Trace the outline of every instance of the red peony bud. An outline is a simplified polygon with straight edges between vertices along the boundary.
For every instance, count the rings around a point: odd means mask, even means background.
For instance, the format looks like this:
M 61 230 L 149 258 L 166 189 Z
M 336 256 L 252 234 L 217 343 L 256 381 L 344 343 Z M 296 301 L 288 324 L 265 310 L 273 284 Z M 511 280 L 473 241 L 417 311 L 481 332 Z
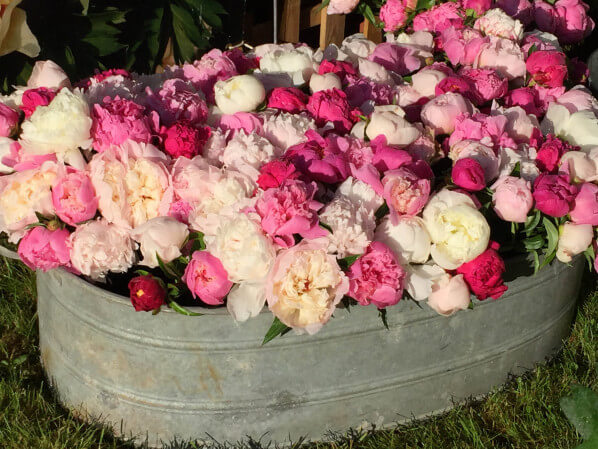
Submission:
M 164 289 L 156 279 L 149 275 L 135 277 L 129 281 L 128 287 L 130 292 L 130 299 L 136 311 L 152 311 L 165 304 L 166 293 Z

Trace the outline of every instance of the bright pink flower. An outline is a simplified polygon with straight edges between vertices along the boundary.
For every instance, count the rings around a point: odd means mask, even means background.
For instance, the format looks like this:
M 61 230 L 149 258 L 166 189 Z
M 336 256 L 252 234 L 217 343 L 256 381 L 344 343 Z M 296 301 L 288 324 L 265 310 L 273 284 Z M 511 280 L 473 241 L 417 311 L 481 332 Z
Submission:
M 348 162 L 345 156 L 335 144 L 331 140 L 335 137 L 324 138 L 311 129 L 306 134 L 308 141 L 295 145 L 289 148 L 283 158 L 292 162 L 298 170 L 302 172 L 307 178 L 328 183 L 335 183 L 344 181 L 349 175 L 349 167 Z
M 528 0 L 496 0 L 495 5 L 499 8 L 506 12 L 510 16 L 522 22 L 525 26 L 529 25 L 532 21 L 533 11 L 532 3 Z
M 102 104 L 94 104 L 91 115 L 93 120 L 91 131 L 91 136 L 93 140 L 93 146 L 96 151 L 101 152 L 113 147 L 119 146 L 127 140 L 131 140 L 138 142 L 149 143 L 152 138 L 152 118 L 145 114 L 144 107 L 130 100 L 122 99 L 118 96 L 113 99 L 108 97 L 104 98 Z
M 598 185 L 591 183 L 583 183 L 580 187 L 578 194 L 576 195 L 570 215 L 572 221 L 577 224 L 588 224 L 594 226 L 598 226 Z
M 551 88 L 547 87 L 537 84 L 535 84 L 532 88 L 538 92 L 539 103 L 541 103 L 541 107 L 543 112 L 547 112 L 546 111 L 550 103 L 557 101 L 565 92 L 566 90 L 565 86 L 560 86 Z
M 259 68 L 259 60 L 255 57 L 249 56 L 244 53 L 240 48 L 235 48 L 226 51 L 222 54 L 234 63 L 238 74 L 246 74 L 249 70 L 253 70 Z
M 255 133 L 260 134 L 262 133 L 263 122 L 261 118 L 254 113 L 242 112 L 238 112 L 234 114 L 225 114 L 220 117 L 217 125 L 223 132 L 230 131 L 237 132 L 235 131 L 243 130 L 247 134 Z
M 374 51 L 369 55 L 368 59 L 379 64 L 388 70 L 398 73 L 400 75 L 406 75 L 420 68 L 421 66 L 421 61 L 417 56 L 415 51 L 413 48 L 388 42 L 377 45 Z
M 472 65 L 480 52 L 482 45 L 489 42 L 489 38 L 484 37 L 479 31 L 470 28 L 466 28 L 461 30 L 451 28 L 447 28 L 442 32 L 438 41 L 442 46 L 442 50 L 445 52 L 448 59 L 453 65 L 461 64 L 462 65 Z
M 335 129 L 339 132 L 347 132 L 351 130 L 354 121 L 353 111 L 348 102 L 346 94 L 341 90 L 335 88 L 333 89 L 315 92 L 309 99 L 307 106 L 307 110 L 314 118 L 319 126 L 323 126 L 327 122 L 333 122 Z
M 189 224 L 189 216 L 193 209 L 193 208 L 189 202 L 182 200 L 174 201 L 170 204 L 168 215 L 169 216 L 174 218 L 178 221 L 182 223 Z
M 463 0 L 462 5 L 464 9 L 473 9 L 477 15 L 481 15 L 491 8 L 492 0 Z
M 566 176 L 560 175 L 554 175 L 542 173 L 535 179 L 534 186 L 533 196 L 536 203 L 536 208 L 547 215 L 554 217 L 562 217 L 569 213 L 573 201 L 578 190 L 576 186 L 569 183 Z
M 464 97 L 471 101 L 476 101 L 476 99 L 472 88 L 472 84 L 464 79 L 458 76 L 451 76 L 441 80 L 435 87 L 435 93 L 437 96 L 449 92 L 459 93 Z
M 355 82 L 351 82 L 345 89 L 349 104 L 353 107 L 360 107 L 366 102 L 371 101 L 376 105 L 386 105 L 391 104 L 395 96 L 395 90 L 388 84 L 377 83 L 366 78 L 356 77 Z
M 558 18 L 555 33 L 559 38 L 560 42 L 567 44 L 573 44 L 581 41 L 591 33 L 595 25 L 594 21 L 588 15 L 589 5 L 579 0 L 558 0 L 554 5 Z
M 61 220 L 70 225 L 75 226 L 80 223 L 91 219 L 95 216 L 98 206 L 98 199 L 94 188 L 89 177 L 86 173 L 79 171 L 71 171 L 57 179 L 52 188 L 52 199 L 56 214 Z
M 183 67 L 184 78 L 191 81 L 195 87 L 201 89 L 207 100 L 214 105 L 214 86 L 217 81 L 229 79 L 233 76 L 238 75 L 236 64 L 224 53 L 220 50 L 214 49 L 202 56 L 200 60 L 196 61 L 192 64 L 185 64 Z
M 388 205 L 390 212 L 390 219 L 393 224 L 397 224 L 399 216 L 404 215 L 417 215 L 424 207 L 430 195 L 431 183 L 429 179 L 421 178 L 407 168 L 401 168 L 386 172 L 382 180 L 384 188 L 384 198 Z
M 194 127 L 190 122 L 184 121 L 179 121 L 169 127 L 163 127 L 160 131 L 160 135 L 163 140 L 164 151 L 175 159 L 182 156 L 186 157 L 190 159 L 202 153 L 203 147 L 208 140 L 211 134 L 211 129 L 208 127 Z
M 494 146 L 496 151 L 501 147 L 517 148 L 517 143 L 507 134 L 506 128 L 508 119 L 503 115 L 490 116 L 481 113 L 471 114 L 463 114 L 455 117 L 454 124 L 455 128 L 448 141 L 450 147 L 463 140 L 476 140 L 481 142 L 488 146 Z
M 464 68 L 458 72 L 460 76 L 471 84 L 475 103 L 481 105 L 494 99 L 501 98 L 508 92 L 508 80 L 500 76 L 495 70 L 489 69 L 482 69 Z
M 438 4 L 430 9 L 430 10 L 419 13 L 413 20 L 413 29 L 416 31 L 420 31 L 441 32 L 448 28 L 452 28 L 459 29 L 464 27 L 464 16 L 461 11 L 461 7 L 458 3 L 449 2 Z
M 526 34 L 521 43 L 521 48 L 527 58 L 532 53 L 539 50 L 552 51 L 559 51 L 558 47 L 554 45 L 550 42 L 546 40 L 540 39 L 539 35 L 533 34 Z
M 538 90 L 528 87 L 522 87 L 510 91 L 503 97 L 506 107 L 520 106 L 529 114 L 533 114 L 540 118 L 543 115 L 545 111 L 543 110 L 542 103 L 539 98 Z
M 65 229 L 59 229 L 52 231 L 42 226 L 36 226 L 28 231 L 21 240 L 18 247 L 18 254 L 24 264 L 33 270 L 40 270 L 45 272 L 63 266 L 70 266 L 70 260 L 69 231 Z
M 394 170 L 413 161 L 413 158 L 407 151 L 399 149 L 395 147 L 387 145 L 385 136 L 381 135 L 370 141 L 370 145 L 374 153 L 372 163 L 382 174 L 390 170 Z
M 372 304 L 381 309 L 397 304 L 402 297 L 404 281 L 406 274 L 391 249 L 381 242 L 374 241 L 367 248 L 365 253 L 354 262 L 349 269 L 348 275 L 349 281 L 349 295 L 355 299 L 360 305 L 365 306 Z
M 305 110 L 310 96 L 307 95 L 299 89 L 294 87 L 279 87 L 273 89 L 269 95 L 267 107 L 270 108 L 274 108 L 293 114 L 297 114 Z
M 207 105 L 203 99 L 195 90 L 182 80 L 178 79 L 170 79 L 165 81 L 160 90 L 156 92 L 152 92 L 148 89 L 147 103 L 150 108 L 156 111 L 159 115 L 163 125 L 169 127 L 179 120 L 184 120 L 198 127 L 205 123 L 208 115 L 208 110 Z
M 291 180 L 299 178 L 300 174 L 292 163 L 288 161 L 278 160 L 274 160 L 263 165 L 260 169 L 260 174 L 257 180 L 257 184 L 262 190 L 266 190 L 270 188 L 279 188 L 287 179 Z
M 98 70 L 100 69 L 95 69 L 95 74 L 76 83 L 75 86 L 83 89 L 87 89 L 92 83 L 93 80 L 97 83 L 103 82 L 105 80 L 110 77 L 117 76 L 121 76 L 127 79 L 131 79 L 131 73 L 124 69 L 110 69 L 103 71 Z
M 536 25 L 539 30 L 553 34 L 555 33 L 559 19 L 556 9 L 550 4 L 542 0 L 534 0 L 533 5 L 533 17 Z
M 230 290 L 233 284 L 228 278 L 228 274 L 224 268 L 220 260 L 206 251 L 195 251 L 192 256 L 191 260 L 187 266 L 182 278 L 191 292 L 194 298 L 199 297 L 201 301 L 209 305 L 220 305 L 224 303 L 224 298 Z
M 497 251 L 499 247 L 498 243 L 494 242 L 490 242 L 489 248 L 483 253 L 474 259 L 461 265 L 456 269 L 457 273 L 463 275 L 465 280 L 478 299 L 483 300 L 489 297 L 496 299 L 500 298 L 509 288 L 503 282 L 502 275 L 506 271 L 504 262 Z
M 38 106 L 47 106 L 52 100 L 56 95 L 56 91 L 43 87 L 38 88 L 26 90 L 23 94 L 22 99 L 22 103 L 20 108 L 24 113 L 26 118 L 30 117 Z
M 306 238 L 313 238 L 325 235 L 326 231 L 319 227 L 317 212 L 323 205 L 313 199 L 317 189 L 316 183 L 307 184 L 298 180 L 286 180 L 280 187 L 267 189 L 256 203 L 255 208 L 261 219 L 261 224 L 264 231 L 273 238 L 274 242 L 283 247 L 287 248 L 295 245 L 294 234 L 298 234 Z
M 454 183 L 458 186 L 469 191 L 478 191 L 483 189 L 486 185 L 484 171 L 482 167 L 478 161 L 474 159 L 465 157 L 467 158 L 462 158 L 456 161 L 453 167 L 451 176 Z
M 327 73 L 333 73 L 337 75 L 345 83 L 347 76 L 358 76 L 358 71 L 350 62 L 346 61 L 340 61 L 336 60 L 332 61 L 326 59 L 321 62 L 318 70 L 318 74 L 323 75 Z
M 380 8 L 380 19 L 384 24 L 384 30 L 388 32 L 393 32 L 401 28 L 407 24 L 408 16 L 405 6 L 401 0 L 389 0 Z
M 549 87 L 557 87 L 562 86 L 567 76 L 567 71 L 566 58 L 563 52 L 551 51 L 546 51 L 540 50 L 532 53 L 528 58 L 526 62 L 526 67 L 532 78 L 537 83 Z
M 575 150 L 575 148 L 566 142 L 553 135 L 549 134 L 540 148 L 537 153 L 536 164 L 542 172 L 555 173 L 559 167 L 559 162 L 564 153 Z
M 19 113 L 8 106 L 0 102 L 0 137 L 10 137 L 17 129 L 19 121 Z

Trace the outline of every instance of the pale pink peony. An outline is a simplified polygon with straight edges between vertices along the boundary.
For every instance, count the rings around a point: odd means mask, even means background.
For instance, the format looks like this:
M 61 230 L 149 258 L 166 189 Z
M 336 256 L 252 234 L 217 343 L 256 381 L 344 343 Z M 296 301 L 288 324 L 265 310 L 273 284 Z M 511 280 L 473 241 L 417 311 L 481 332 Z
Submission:
M 98 206 L 98 200 L 92 183 L 89 177 L 86 173 L 79 171 L 71 171 L 56 180 L 52 188 L 52 199 L 56 214 L 61 220 L 70 225 L 75 226 L 80 223 L 91 219 L 95 216 Z
M 27 87 L 31 89 L 42 87 L 59 90 L 64 87 L 70 88 L 71 84 L 68 77 L 62 68 L 52 61 L 50 59 L 45 61 L 36 61 L 30 76 L 27 82 Z
M 38 226 L 29 230 L 21 240 L 18 247 L 18 254 L 24 264 L 33 270 L 40 270 L 45 272 L 63 266 L 70 266 L 70 252 L 69 231 L 65 229 L 50 230 L 42 226 Z
M 193 62 L 193 64 L 186 63 L 183 67 L 184 78 L 191 81 L 195 87 L 201 89 L 207 99 L 210 103 L 214 104 L 214 86 L 217 81 L 226 80 L 233 76 L 238 75 L 237 68 L 234 62 L 224 53 L 217 49 L 213 49 L 202 56 L 200 60 Z
M 408 46 L 404 46 L 388 42 L 386 42 L 376 46 L 375 50 L 368 56 L 369 60 L 378 64 L 389 70 L 399 74 L 400 75 L 406 75 L 420 68 L 421 66 L 421 60 L 418 58 L 414 49 Z
M 355 8 L 359 2 L 359 0 L 330 0 L 327 10 L 327 14 L 348 14 L 352 12 Z
M 405 168 L 401 168 L 386 172 L 382 180 L 384 191 L 384 198 L 389 206 L 391 222 L 396 225 L 400 215 L 409 215 L 411 216 L 419 214 L 425 205 L 429 197 L 431 188 L 431 184 L 429 179 L 420 178 L 410 170 Z
M 432 129 L 437 135 L 444 134 L 451 134 L 455 129 L 455 120 L 459 115 L 467 113 L 473 113 L 473 107 L 469 101 L 459 94 L 450 92 L 436 97 L 424 105 L 421 112 L 421 119 L 424 124 Z
M 591 183 L 585 183 L 581 185 L 573 203 L 573 207 L 569 214 L 572 221 L 578 224 L 588 224 L 594 226 L 598 226 L 598 185 Z
M 524 77 L 526 73 L 526 69 L 524 55 L 518 44 L 512 40 L 493 36 L 490 36 L 490 41 L 481 45 L 480 50 L 473 63 L 474 68 L 488 68 L 496 70 L 502 76 L 510 80 Z
M 495 211 L 500 218 L 508 222 L 525 223 L 527 219 L 527 215 L 533 205 L 533 200 L 530 182 L 518 177 L 508 176 L 499 178 L 490 188 L 494 191 L 492 199 L 492 203 Z
M 428 298 L 428 305 L 440 315 L 449 316 L 455 313 L 459 310 L 463 310 L 467 309 L 470 303 L 470 292 L 462 274 L 452 276 L 446 274 L 432 284 L 432 290 Z

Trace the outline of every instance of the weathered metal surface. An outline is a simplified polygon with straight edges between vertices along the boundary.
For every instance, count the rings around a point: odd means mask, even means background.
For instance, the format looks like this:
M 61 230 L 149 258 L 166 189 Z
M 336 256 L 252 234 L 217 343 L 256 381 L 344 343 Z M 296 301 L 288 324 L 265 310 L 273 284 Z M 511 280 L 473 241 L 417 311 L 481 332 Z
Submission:
M 333 319 L 315 336 L 297 336 L 290 333 L 261 347 L 262 338 L 273 320 L 269 312 L 238 326 L 224 309 L 204 310 L 208 316 L 188 318 L 165 310 L 156 316 L 134 312 L 127 298 L 105 292 L 62 270 L 38 274 L 40 343 L 42 363 L 62 402 L 82 416 L 112 423 L 117 434 L 138 436 L 156 446 L 174 439 L 205 439 L 207 433 L 219 441 L 237 441 L 249 435 L 282 442 L 302 436 L 320 440 L 328 430 L 344 430 L 367 423 L 385 426 L 413 417 L 420 417 L 449 408 L 456 401 L 483 394 L 506 381 L 509 373 L 522 373 L 555 352 L 569 332 L 583 269 L 583 259 L 576 259 L 571 268 L 557 262 L 534 276 L 521 276 L 509 284 L 509 292 L 498 301 L 487 300 L 449 318 L 438 316 L 426 306 L 404 301 L 388 310 L 389 331 L 382 326 L 375 310 L 357 307 L 336 311 Z M 511 275 L 523 272 L 522 259 L 507 262 Z

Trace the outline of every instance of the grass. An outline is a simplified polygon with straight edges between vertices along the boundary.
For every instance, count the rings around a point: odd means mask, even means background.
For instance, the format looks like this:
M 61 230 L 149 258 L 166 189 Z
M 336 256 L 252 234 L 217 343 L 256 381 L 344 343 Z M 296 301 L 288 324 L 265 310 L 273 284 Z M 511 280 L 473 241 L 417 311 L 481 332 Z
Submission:
M 353 432 L 343 435 L 331 435 L 331 442 L 312 444 L 310 449 L 391 449 L 424 448 L 428 449 L 551 448 L 566 449 L 573 448 L 581 442 L 575 430 L 568 422 L 559 407 L 559 399 L 567 394 L 571 385 L 576 383 L 598 390 L 598 293 L 595 289 L 595 278 L 591 278 L 589 291 L 582 294 L 582 300 L 571 335 L 558 358 L 522 377 L 515 378 L 502 389 L 492 393 L 485 400 L 459 406 L 446 414 L 386 431 L 362 433 Z M 109 431 L 100 426 L 81 423 L 58 404 L 44 378 L 39 361 L 35 307 L 35 289 L 34 276 L 20 263 L 0 258 L 0 449 L 133 449 L 132 443 L 118 440 L 111 436 Z M 267 440 L 234 446 L 255 449 L 269 446 Z M 197 445 L 173 443 L 172 449 L 197 449 Z

